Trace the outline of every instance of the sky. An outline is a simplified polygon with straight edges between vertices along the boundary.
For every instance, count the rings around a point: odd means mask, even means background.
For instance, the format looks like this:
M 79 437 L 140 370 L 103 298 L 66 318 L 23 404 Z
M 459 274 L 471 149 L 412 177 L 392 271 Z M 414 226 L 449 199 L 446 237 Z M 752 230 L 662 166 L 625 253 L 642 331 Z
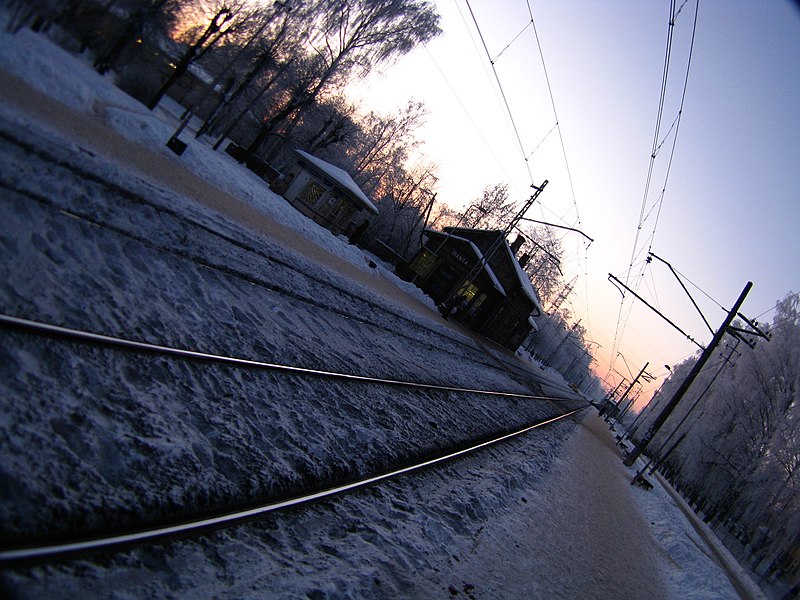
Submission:
M 800 208 L 796 199 L 800 181 L 800 8 L 787 0 L 677 2 L 659 133 L 655 142 L 671 12 L 670 1 L 439 0 L 436 4 L 444 33 L 352 89 L 366 108 L 390 112 L 412 99 L 424 101 L 430 115 L 419 136 L 425 142 L 421 158 L 439 164 L 438 199 L 457 209 L 467 207 L 486 186 L 508 182 L 512 199 L 521 202 L 532 193 L 531 184 L 549 183 L 527 217 L 579 229 L 595 240 L 590 245 L 584 236 L 558 228 L 551 231 L 563 241 L 565 282 L 576 281 L 567 306 L 588 331 L 599 375 L 615 386 L 624 375 L 629 382 L 644 364 L 657 380 L 644 386 L 642 402 L 659 386 L 670 367 L 700 349 L 629 293 L 624 298 L 607 277 L 614 273 L 701 345 L 713 337 L 670 269 L 660 261 L 644 262 L 650 250 L 677 271 L 713 329 L 717 329 L 749 280 L 754 284 L 740 312 L 751 318 L 770 322 L 776 301 L 800 289 Z

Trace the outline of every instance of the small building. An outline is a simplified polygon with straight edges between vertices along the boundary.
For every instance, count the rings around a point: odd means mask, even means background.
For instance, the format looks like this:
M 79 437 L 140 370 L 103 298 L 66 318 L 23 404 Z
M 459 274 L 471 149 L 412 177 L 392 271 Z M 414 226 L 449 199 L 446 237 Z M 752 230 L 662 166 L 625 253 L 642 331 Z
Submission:
M 361 223 L 372 215 L 378 214 L 378 210 L 353 180 L 346 171 L 299 149 L 295 149 L 296 163 L 289 172 L 285 189 L 280 192 L 285 199 L 301 212 L 337 235 L 349 228 Z
M 454 305 L 454 300 L 462 305 L 455 317 L 477 332 L 513 350 L 517 349 L 530 332 L 538 328 L 533 318 L 542 314 L 541 304 L 528 276 L 516 256 L 524 240 L 521 236 L 510 246 L 502 231 L 459 228 L 446 228 L 442 232 L 426 228 L 422 247 L 409 265 L 411 279 L 438 304 Z

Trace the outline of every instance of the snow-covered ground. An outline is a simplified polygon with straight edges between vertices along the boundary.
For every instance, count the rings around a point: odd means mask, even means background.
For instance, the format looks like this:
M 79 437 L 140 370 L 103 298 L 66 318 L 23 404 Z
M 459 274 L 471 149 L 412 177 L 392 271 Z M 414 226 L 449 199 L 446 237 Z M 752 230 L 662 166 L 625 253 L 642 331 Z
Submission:
M 0 311 L 64 325 L 204 351 L 402 379 L 529 392 L 540 385 L 541 370 L 525 363 L 440 319 L 426 298 L 355 248 L 303 217 L 237 163 L 184 135 L 190 147 L 180 160 L 163 147 L 176 126 L 168 110 L 149 112 L 75 58 L 26 30 L 14 36 L 0 34 L 0 67 L 69 108 L 48 103 L 4 75 L 0 116 L 0 221 Z M 180 542 L 136 548 L 106 556 L 3 571 L 0 581 L 4 594 L 24 598 L 114 597 L 293 598 L 551 598 L 733 598 L 737 594 L 670 498 L 658 488 L 649 493 L 630 486 L 608 435 L 590 413 L 580 427 L 568 421 L 437 469 L 323 503 Z M 504 431 L 555 412 L 553 403 L 393 391 L 195 364 L 91 348 L 0 331 L 0 522 L 4 539 L 139 521 L 303 487 L 306 483 L 371 472 L 381 466 L 494 431 Z

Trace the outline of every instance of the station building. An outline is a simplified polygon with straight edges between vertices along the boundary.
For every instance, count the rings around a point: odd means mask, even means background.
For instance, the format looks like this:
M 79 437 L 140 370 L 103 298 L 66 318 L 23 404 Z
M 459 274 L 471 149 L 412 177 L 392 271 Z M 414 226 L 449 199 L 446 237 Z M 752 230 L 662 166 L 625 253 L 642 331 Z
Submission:
M 510 246 L 502 231 L 451 227 L 440 231 L 426 228 L 423 238 L 423 246 L 409 264 L 410 279 L 448 313 L 452 307 L 458 307 L 454 317 L 479 333 L 515 351 L 530 333 L 538 329 L 534 318 L 542 314 L 541 303 L 523 266 L 527 259 L 523 256 L 522 263 L 515 257 L 525 239 L 520 236 Z
M 378 215 L 378 210 L 346 171 L 304 151 L 295 148 L 296 162 L 289 172 L 285 184 L 279 187 L 273 183 L 271 187 L 278 192 L 298 210 L 336 235 L 366 220 L 372 215 Z

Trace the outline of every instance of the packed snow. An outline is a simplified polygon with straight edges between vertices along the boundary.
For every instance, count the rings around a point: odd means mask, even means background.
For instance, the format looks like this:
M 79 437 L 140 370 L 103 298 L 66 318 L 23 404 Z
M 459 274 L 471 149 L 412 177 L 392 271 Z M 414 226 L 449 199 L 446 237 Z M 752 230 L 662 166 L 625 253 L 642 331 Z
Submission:
M 303 217 L 240 165 L 187 135 L 188 151 L 178 160 L 163 146 L 177 124 L 169 110 L 148 111 L 92 71 L 83 58 L 72 56 L 30 31 L 0 35 L 0 67 L 69 108 L 39 102 L 26 88 L 5 86 L 0 121 L 2 206 L 0 310 L 8 314 L 191 349 L 355 373 L 529 393 L 542 385 L 543 370 L 440 319 L 429 300 L 371 257 Z M 581 425 L 568 420 L 448 465 L 328 501 L 182 541 L 138 547 L 97 557 L 3 570 L 0 588 L 9 597 L 420 598 L 734 598 L 737 594 L 671 499 L 658 486 L 650 493 L 628 485 L 629 476 L 600 420 L 588 410 Z M 0 332 L 0 447 L 0 518 L 4 540 L 141 521 L 266 496 L 318 482 L 363 474 L 476 437 L 535 421 L 579 401 L 542 402 L 380 389 L 183 362 L 53 341 L 4 330 Z M 229 207 L 236 199 L 265 218 L 251 222 Z M 158 175 L 165 164 L 174 177 L 169 181 Z M 210 182 L 206 190 L 185 169 Z M 547 389 L 564 387 L 551 375 Z

